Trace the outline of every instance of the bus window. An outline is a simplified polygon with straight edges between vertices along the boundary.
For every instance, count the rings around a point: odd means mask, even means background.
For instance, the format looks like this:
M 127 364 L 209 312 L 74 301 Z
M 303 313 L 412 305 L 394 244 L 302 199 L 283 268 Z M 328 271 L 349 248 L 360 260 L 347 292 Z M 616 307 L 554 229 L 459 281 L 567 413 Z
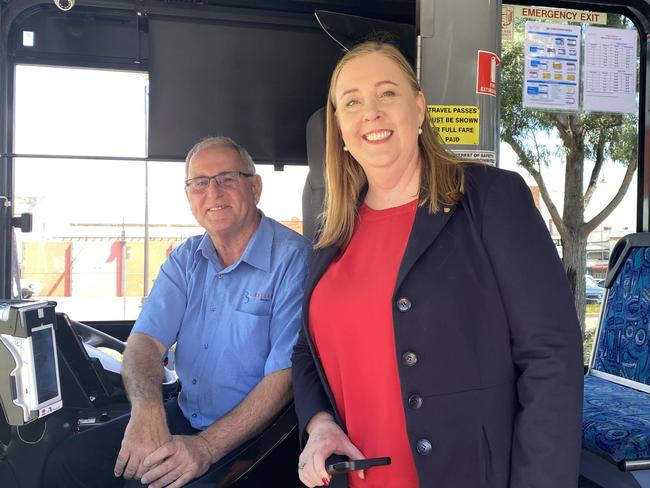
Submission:
M 127 253 L 126 240 L 143 240 L 145 164 L 142 160 L 116 160 L 111 158 L 143 158 L 146 146 L 146 94 L 148 82 L 146 73 L 106 70 L 65 68 L 45 66 L 21 65 L 16 67 L 15 98 L 15 151 L 28 157 L 15 158 L 15 212 L 31 212 L 34 219 L 32 233 L 17 234 L 16 245 L 20 261 L 17 272 L 23 296 L 52 298 L 58 302 L 60 310 L 77 317 L 118 319 L 136 316 L 139 310 L 142 285 L 136 293 L 128 279 L 129 273 L 124 259 Z M 142 282 L 142 269 L 138 269 L 135 281 Z
M 148 77 L 146 73 L 96 69 L 83 69 L 30 65 L 17 65 L 15 80 L 15 117 L 14 138 L 15 152 L 19 154 L 119 157 L 144 157 L 146 150 L 146 92 L 148 88 Z
M 15 160 L 16 213 L 29 212 L 34 216 L 33 232 L 24 234 L 16 232 L 17 265 L 14 274 L 15 296 L 52 298 L 57 301 L 59 310 L 85 320 L 134 320 L 153 285 L 161 264 L 173 249 L 188 237 L 203 232 L 188 209 L 183 188 L 184 164 L 180 161 L 149 161 L 145 159 L 147 76 L 142 73 L 23 65 L 16 68 L 16 149 L 21 154 L 53 157 L 20 157 Z M 286 166 L 277 171 L 272 165 L 257 164 L 257 170 L 263 176 L 264 186 L 260 207 L 265 214 L 302 233 L 301 197 L 308 166 Z M 60 87 L 68 88 L 59 95 Z
M 601 305 L 586 299 L 586 283 L 582 276 L 604 278 L 609 253 L 618 240 L 635 229 L 637 220 L 637 177 L 640 57 L 639 35 L 631 20 L 622 15 L 590 11 L 511 5 L 503 5 L 502 55 L 501 60 L 502 74 L 500 167 L 520 172 L 528 182 L 538 207 L 556 243 L 575 296 L 577 311 L 586 335 L 585 352 L 587 360 Z
M 302 234 L 302 194 L 308 171 L 308 166 L 287 165 L 280 171 L 276 171 L 271 165 L 257 165 L 257 171 L 262 177 L 264 185 L 259 207 L 265 214 L 281 222 L 285 225 Z

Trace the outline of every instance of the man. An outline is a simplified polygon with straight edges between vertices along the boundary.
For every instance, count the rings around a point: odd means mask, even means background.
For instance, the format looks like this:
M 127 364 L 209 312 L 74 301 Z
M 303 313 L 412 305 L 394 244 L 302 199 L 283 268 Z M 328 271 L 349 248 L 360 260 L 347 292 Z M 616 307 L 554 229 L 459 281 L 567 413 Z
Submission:
M 122 486 L 123 480 L 135 478 L 154 488 L 166 486 L 179 487 L 206 472 L 210 465 L 262 430 L 291 398 L 290 355 L 299 330 L 302 289 L 310 247 L 307 240 L 263 215 L 256 207 L 261 194 L 262 182 L 247 151 L 228 138 L 214 137 L 198 142 L 186 157 L 186 193 L 193 215 L 207 233 L 189 239 L 173 251 L 161 268 L 160 273 L 128 340 L 122 368 L 125 386 L 131 405 L 131 414 L 100 427 L 70 438 L 49 457 L 44 478 L 46 487 Z M 179 398 L 163 405 L 161 391 L 163 376 L 162 359 L 170 346 L 176 342 L 176 370 L 183 385 Z

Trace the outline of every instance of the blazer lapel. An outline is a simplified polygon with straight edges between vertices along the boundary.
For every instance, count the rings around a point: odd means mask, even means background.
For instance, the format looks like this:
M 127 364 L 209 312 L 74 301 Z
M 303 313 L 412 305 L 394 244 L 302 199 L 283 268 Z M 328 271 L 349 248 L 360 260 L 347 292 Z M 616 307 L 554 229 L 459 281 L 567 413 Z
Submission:
M 431 245 L 454 213 L 457 206 L 452 206 L 442 207 L 441 211 L 435 214 L 429 214 L 428 205 L 425 205 L 417 209 L 415 218 L 404 255 L 401 263 L 395 287 L 395 291 L 400 287 L 402 282 L 414 264 L 427 248 Z

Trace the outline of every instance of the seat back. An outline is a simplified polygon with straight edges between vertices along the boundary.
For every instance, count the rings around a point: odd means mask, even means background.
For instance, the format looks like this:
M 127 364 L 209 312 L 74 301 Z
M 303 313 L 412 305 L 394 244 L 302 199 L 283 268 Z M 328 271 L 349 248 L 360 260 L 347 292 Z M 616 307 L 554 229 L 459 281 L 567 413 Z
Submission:
M 226 455 L 211 467 L 205 474 L 189 483 L 187 488 L 210 488 L 232 486 L 273 486 L 290 487 L 299 485 L 295 464 L 298 458 L 299 452 L 297 421 L 294 409 L 294 403 L 292 400 L 260 434 L 235 449 Z
M 313 240 L 317 232 L 319 215 L 322 211 L 325 192 L 324 167 L 325 155 L 325 135 L 326 131 L 325 114 L 325 108 L 321 108 L 311 115 L 307 123 L 306 132 L 307 155 L 309 170 L 303 191 L 303 235 L 308 239 Z
M 604 301 L 588 374 L 596 376 L 640 390 L 650 392 L 650 339 L 649 335 L 650 307 L 650 233 L 637 233 L 628 235 L 619 241 L 610 256 L 609 269 L 605 284 L 607 291 Z

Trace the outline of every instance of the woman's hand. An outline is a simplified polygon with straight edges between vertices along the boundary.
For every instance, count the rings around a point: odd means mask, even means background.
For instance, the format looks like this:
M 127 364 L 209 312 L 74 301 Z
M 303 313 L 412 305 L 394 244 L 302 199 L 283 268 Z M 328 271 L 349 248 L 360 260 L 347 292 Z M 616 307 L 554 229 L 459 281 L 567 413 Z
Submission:
M 306 430 L 309 435 L 307 443 L 299 458 L 299 476 L 302 483 L 309 487 L 329 485 L 330 476 L 325 469 L 325 463 L 328 457 L 333 454 L 345 455 L 354 460 L 366 458 L 352 443 L 345 433 L 335 422 L 332 416 L 326 412 L 318 412 L 308 423 Z M 357 473 L 360 478 L 364 480 L 364 473 L 361 469 Z

